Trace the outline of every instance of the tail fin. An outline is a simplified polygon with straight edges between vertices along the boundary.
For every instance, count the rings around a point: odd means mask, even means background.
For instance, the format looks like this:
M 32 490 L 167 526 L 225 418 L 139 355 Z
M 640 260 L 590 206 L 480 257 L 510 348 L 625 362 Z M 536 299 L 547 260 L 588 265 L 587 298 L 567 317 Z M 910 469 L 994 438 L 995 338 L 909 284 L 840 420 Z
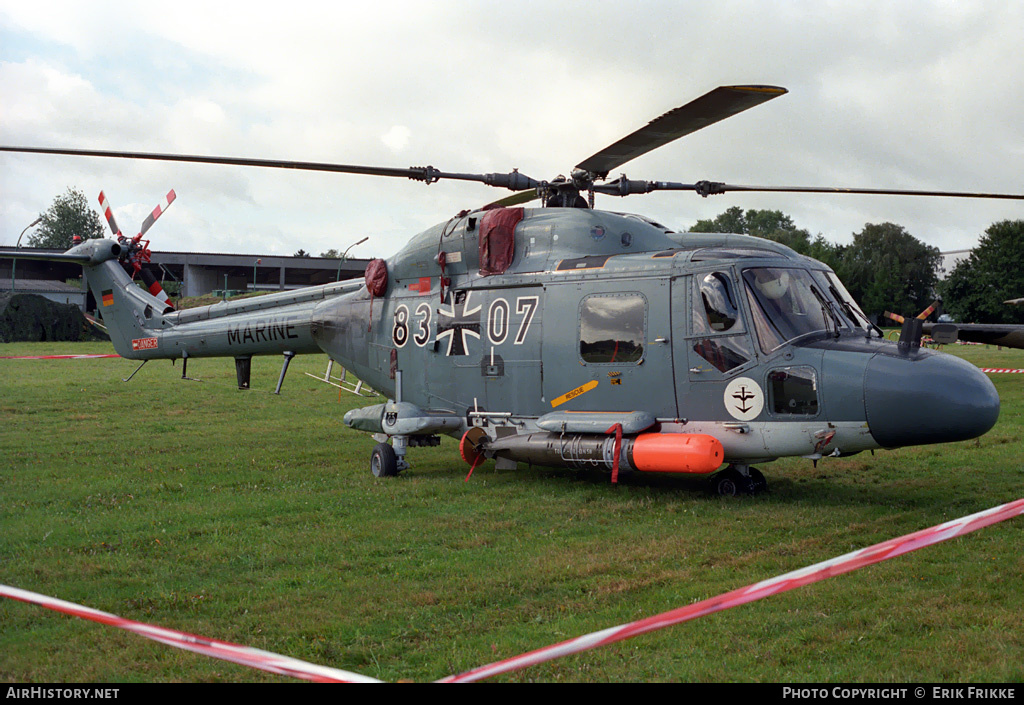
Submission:
M 134 283 L 119 262 L 119 258 L 123 251 L 119 243 L 110 239 L 90 239 L 68 251 L 64 256 L 71 256 L 82 263 L 86 279 L 115 349 L 122 357 L 140 359 L 167 357 L 174 357 L 166 353 L 161 354 L 159 343 L 161 331 L 167 328 L 163 321 L 163 313 L 168 310 L 166 304 Z
M 169 310 L 166 304 L 134 283 L 119 261 L 125 251 L 121 243 L 111 239 L 98 238 L 87 240 L 63 253 L 38 252 L 31 249 L 19 250 L 9 255 L 16 259 L 28 259 L 44 261 L 76 262 L 82 265 L 85 276 L 116 350 L 121 356 L 134 359 L 167 358 L 176 357 L 169 351 L 160 351 L 159 341 L 163 331 L 171 329 L 162 316 Z
M 109 260 L 98 264 L 88 264 L 84 266 L 88 284 L 97 302 L 97 306 L 115 349 L 122 357 L 140 359 L 174 357 L 166 353 L 161 354 L 159 342 L 164 330 L 168 330 L 163 321 L 163 313 L 169 309 L 164 302 L 136 285 L 116 260 Z

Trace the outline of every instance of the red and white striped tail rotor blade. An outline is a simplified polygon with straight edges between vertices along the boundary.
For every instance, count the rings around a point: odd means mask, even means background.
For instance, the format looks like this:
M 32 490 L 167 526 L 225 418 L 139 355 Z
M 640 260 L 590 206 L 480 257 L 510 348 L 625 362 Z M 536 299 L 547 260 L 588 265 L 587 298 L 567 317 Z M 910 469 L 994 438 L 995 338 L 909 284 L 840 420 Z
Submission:
M 99 195 L 99 201 L 104 214 L 113 234 L 118 237 L 123 236 L 115 221 L 112 210 L 107 200 L 103 191 L 101 191 Z
M 144 284 L 149 293 L 161 301 L 167 307 L 173 309 L 174 305 L 160 283 L 148 267 L 140 267 L 140 274 Z
M 147 216 L 143 223 L 140 231 L 140 235 L 145 234 L 148 230 L 175 199 L 176 195 L 173 189 L 168 192 L 164 200 Z

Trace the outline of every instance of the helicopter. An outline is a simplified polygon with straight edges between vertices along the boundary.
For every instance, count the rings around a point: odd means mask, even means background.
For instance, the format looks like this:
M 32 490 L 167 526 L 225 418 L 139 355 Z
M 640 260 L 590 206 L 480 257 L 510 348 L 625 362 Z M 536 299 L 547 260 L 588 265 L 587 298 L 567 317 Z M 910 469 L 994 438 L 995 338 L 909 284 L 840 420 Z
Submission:
M 92 239 L 48 258 L 82 263 L 117 353 L 132 360 L 181 359 L 183 378 L 191 358 L 232 357 L 239 388 L 248 389 L 252 356 L 283 355 L 278 391 L 293 356 L 323 352 L 386 397 L 387 401 L 346 412 L 343 424 L 374 436 L 369 469 L 380 478 L 408 470 L 410 448 L 438 445 L 443 434 L 459 440 L 459 454 L 472 471 L 483 461 L 493 460 L 498 471 L 515 469 L 520 464 L 609 471 L 613 483 L 624 473 L 665 473 L 708 478 L 711 492 L 730 496 L 767 490 L 765 476 L 754 466 L 783 457 L 844 457 L 868 450 L 973 439 L 990 430 L 999 416 L 1000 400 L 992 383 L 978 368 L 956 357 L 921 347 L 921 322 L 905 324 L 899 342 L 885 339 L 830 268 L 779 243 L 740 234 L 678 233 L 642 215 L 594 209 L 594 193 L 621 196 L 663 190 L 692 191 L 704 197 L 738 191 L 844 193 L 1024 199 L 1021 195 L 818 187 L 741 186 L 709 181 L 689 183 L 608 178 L 612 171 L 642 154 L 787 93 L 781 86 L 721 86 L 665 114 L 581 162 L 566 176 L 540 182 L 520 172 L 468 174 L 423 167 L 398 168 L 187 155 L 0 146 L 0 151 L 218 164 L 407 178 L 430 184 L 442 179 L 475 181 L 515 192 L 482 208 L 467 210 L 416 235 L 394 257 L 371 260 L 363 278 L 179 311 L 137 285 L 121 263 L 140 254 L 116 239 Z
M 968 343 L 983 344 L 1019 349 L 1024 348 L 1024 326 L 1016 324 L 957 323 L 940 315 L 938 323 L 931 323 L 926 320 L 937 309 L 941 310 L 941 298 L 937 300 L 915 317 L 921 320 L 922 333 L 931 337 L 935 344 L 950 344 L 960 341 Z M 884 316 L 902 325 L 907 321 L 907 317 L 885 310 Z M 1012 303 L 1013 299 L 1003 303 Z

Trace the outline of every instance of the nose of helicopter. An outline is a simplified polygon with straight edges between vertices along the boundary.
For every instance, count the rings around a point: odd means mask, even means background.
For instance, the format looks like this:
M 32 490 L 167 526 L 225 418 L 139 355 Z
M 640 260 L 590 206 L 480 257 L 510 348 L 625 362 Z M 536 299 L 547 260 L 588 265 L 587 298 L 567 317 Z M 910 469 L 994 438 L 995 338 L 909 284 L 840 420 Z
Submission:
M 1000 400 L 993 384 L 977 367 L 955 356 L 922 350 L 914 354 L 898 356 L 877 353 L 868 361 L 864 382 L 865 411 L 871 434 L 882 447 L 894 447 L 965 440 L 980 436 L 993 427 L 999 415 Z

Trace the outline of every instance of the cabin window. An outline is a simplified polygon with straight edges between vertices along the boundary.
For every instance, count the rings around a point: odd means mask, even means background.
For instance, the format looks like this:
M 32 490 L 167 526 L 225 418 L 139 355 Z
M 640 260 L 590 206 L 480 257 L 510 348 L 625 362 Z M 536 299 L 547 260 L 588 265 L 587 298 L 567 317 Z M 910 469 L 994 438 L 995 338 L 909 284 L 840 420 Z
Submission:
M 732 330 L 740 319 L 738 302 L 735 296 L 732 284 L 727 274 L 720 272 L 710 272 L 698 281 L 698 289 L 694 304 L 693 326 L 695 334 L 726 332 Z
M 768 374 L 769 390 L 769 401 L 773 413 L 779 415 L 816 415 L 818 411 L 816 376 L 814 368 L 806 366 L 794 366 L 773 370 Z
M 639 293 L 623 294 L 601 294 L 584 297 L 580 305 L 579 351 L 582 361 L 589 363 L 638 363 L 643 357 L 644 334 L 646 315 L 646 299 Z

